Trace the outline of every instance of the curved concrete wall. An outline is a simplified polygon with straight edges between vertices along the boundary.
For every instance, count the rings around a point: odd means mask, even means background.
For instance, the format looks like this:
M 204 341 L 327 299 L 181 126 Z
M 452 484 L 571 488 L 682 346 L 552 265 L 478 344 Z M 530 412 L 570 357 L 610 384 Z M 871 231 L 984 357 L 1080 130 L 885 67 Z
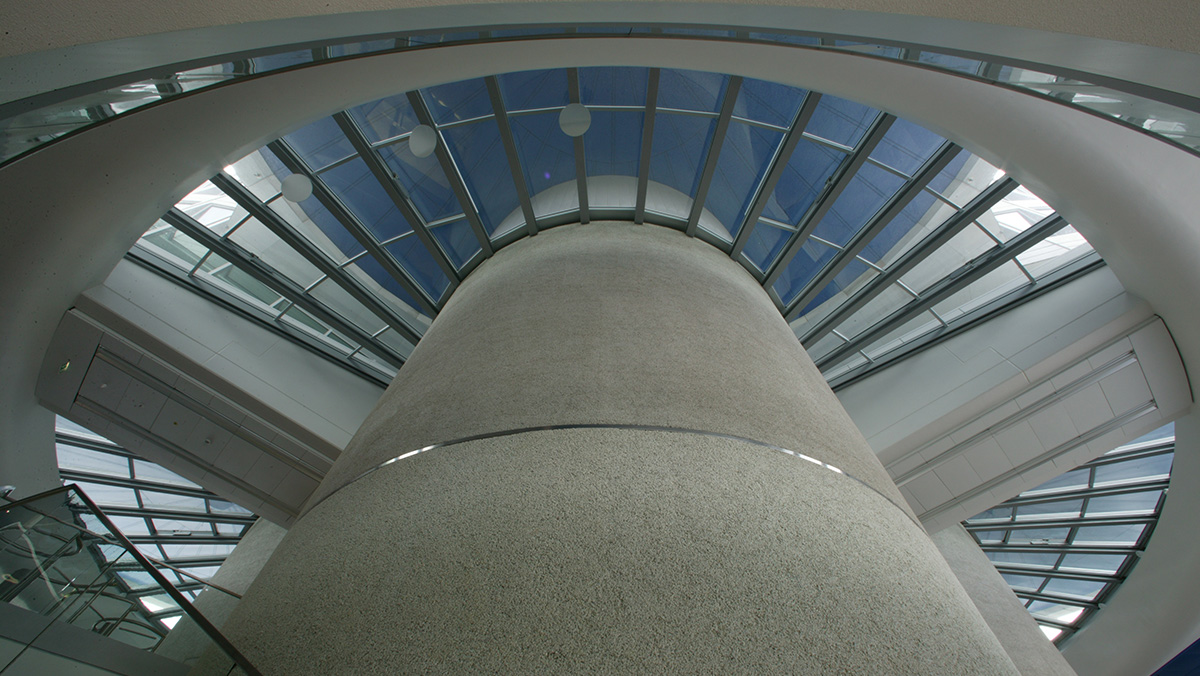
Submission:
M 759 285 L 727 256 L 676 231 L 630 223 L 558 227 L 502 250 L 463 283 L 327 479 L 323 491 L 340 487 L 296 523 L 224 629 L 265 673 L 470 672 L 1016 674 L 1011 662 L 919 524 L 898 503 L 880 465 Z M 531 426 L 567 423 L 611 424 L 615 427 L 535 430 L 449 444 L 400 459 L 347 484 L 361 469 L 433 441 Z M 865 480 L 759 443 L 711 434 L 736 434 L 776 443 L 839 466 Z M 697 428 L 706 432 L 623 427 L 622 423 Z
M 424 446 L 477 435 L 530 427 L 591 423 L 657 425 L 740 436 L 802 452 L 850 472 L 899 504 L 907 505 L 759 283 L 728 256 L 713 247 L 674 230 L 621 223 L 595 223 L 588 226 L 563 226 L 515 243 L 481 265 L 454 294 L 315 494 L 317 500 L 385 460 Z

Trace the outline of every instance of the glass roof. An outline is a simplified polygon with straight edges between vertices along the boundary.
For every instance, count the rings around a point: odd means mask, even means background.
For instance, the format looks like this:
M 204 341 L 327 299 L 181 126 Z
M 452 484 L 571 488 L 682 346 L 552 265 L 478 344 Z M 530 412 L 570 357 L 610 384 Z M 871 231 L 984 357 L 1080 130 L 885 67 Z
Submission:
M 389 382 L 461 280 L 482 261 L 516 239 L 558 224 L 615 218 L 676 228 L 724 250 L 759 280 L 831 383 L 841 385 L 1005 306 L 1101 263 L 1086 241 L 1041 200 L 985 161 L 918 125 L 855 102 L 797 88 L 724 74 L 653 68 L 597 67 L 512 73 L 405 92 L 337 113 L 270 143 L 227 167 L 184 198 L 139 240 L 131 256 L 272 326 L 380 382 Z M 584 103 L 593 118 L 587 132 L 574 140 L 559 128 L 559 113 L 570 102 Z M 282 181 L 295 173 L 312 180 L 312 195 L 297 203 L 282 197 Z M 407 145 L 417 125 L 436 129 L 434 153 L 420 158 Z
M 204 586 L 194 578 L 207 580 L 212 577 L 257 517 L 240 506 L 223 499 L 161 466 L 144 460 L 106 439 L 64 418 L 56 418 L 56 447 L 60 474 L 64 484 L 77 484 L 127 538 L 147 557 L 185 571 L 193 577 L 186 576 L 165 566 L 159 567 L 160 572 L 187 597 L 194 600 Z M 176 604 L 163 602 L 161 608 L 146 607 L 155 619 L 169 628 L 180 618 L 182 611 Z M 117 570 L 116 574 L 132 593 L 141 586 L 152 588 L 152 578 L 146 572 Z M 98 520 L 86 526 L 96 532 L 105 532 L 103 525 Z
M 1047 636 L 1059 646 L 1092 619 L 1130 573 L 1148 543 L 1166 499 L 1174 455 L 1174 428 L 1172 423 L 963 522 Z

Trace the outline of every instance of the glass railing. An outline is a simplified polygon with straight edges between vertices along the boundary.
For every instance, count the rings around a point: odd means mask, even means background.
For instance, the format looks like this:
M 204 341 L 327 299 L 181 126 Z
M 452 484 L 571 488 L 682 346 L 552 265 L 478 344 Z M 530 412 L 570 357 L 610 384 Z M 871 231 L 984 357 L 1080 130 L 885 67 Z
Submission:
M 10 604 L 196 668 L 192 673 L 256 675 L 260 673 L 188 600 L 184 593 L 171 584 L 151 559 L 144 555 L 78 487 L 73 484 L 6 505 L 0 511 L 0 599 Z M 219 594 L 237 595 L 189 575 L 190 580 Z
M 1075 71 L 1056 72 L 1052 66 L 1029 67 L 982 55 L 949 53 L 924 45 L 888 44 L 799 31 L 762 32 L 751 28 L 718 29 L 681 25 L 543 25 L 494 30 L 464 29 L 458 32 L 432 31 L 372 37 L 368 40 L 341 40 L 311 49 L 266 49 L 220 62 L 165 74 L 157 67 L 152 77 L 146 72 L 129 74 L 129 83 L 113 86 L 110 79 L 91 88 L 86 83 L 55 93 L 34 96 L 0 106 L 0 164 L 62 137 L 142 107 L 211 87 L 286 69 L 362 56 L 441 46 L 570 36 L 574 38 L 607 37 L 697 39 L 785 45 L 800 49 L 834 50 L 872 58 L 898 61 L 1003 86 L 1102 116 L 1200 155 L 1200 104 L 1189 96 Z

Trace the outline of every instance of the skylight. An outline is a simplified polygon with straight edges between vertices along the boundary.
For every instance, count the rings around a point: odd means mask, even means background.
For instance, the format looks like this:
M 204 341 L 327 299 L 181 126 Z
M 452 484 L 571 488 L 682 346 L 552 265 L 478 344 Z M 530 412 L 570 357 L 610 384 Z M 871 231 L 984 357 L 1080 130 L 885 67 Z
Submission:
M 1174 452 L 1174 425 L 1166 426 L 1021 494 L 963 523 L 1048 637 L 1060 645 L 1091 620 L 1129 574 L 1148 543 L 1166 499 Z
M 726 252 L 758 279 L 833 385 L 847 382 L 995 309 L 1101 264 L 1085 240 L 1040 199 L 986 162 L 918 125 L 848 100 L 792 87 L 724 74 L 668 69 L 603 67 L 511 73 L 401 93 L 326 117 L 271 143 L 229 166 L 187 196 L 147 232 L 131 255 L 169 273 L 182 283 L 236 305 L 379 382 L 389 382 L 457 286 L 477 265 L 510 242 L 556 225 L 603 219 L 650 223 L 683 231 Z M 559 129 L 558 115 L 571 101 L 585 104 L 593 118 L 586 133 L 574 139 Z M 281 196 L 281 181 L 294 173 L 312 180 L 312 196 L 296 204 Z M 436 131 L 434 154 L 419 158 L 408 149 L 408 136 L 421 124 Z

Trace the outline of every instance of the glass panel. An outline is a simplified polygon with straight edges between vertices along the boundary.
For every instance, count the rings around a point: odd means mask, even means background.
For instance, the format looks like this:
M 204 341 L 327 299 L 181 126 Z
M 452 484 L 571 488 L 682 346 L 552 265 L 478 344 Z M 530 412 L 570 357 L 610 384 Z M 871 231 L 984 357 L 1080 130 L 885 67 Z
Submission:
M 1034 528 L 1015 530 L 1011 532 L 1007 542 L 1011 545 L 1028 545 L 1032 544 L 1043 545 L 1053 545 L 1065 543 L 1071 529 L 1065 528 Z
M 434 300 L 440 299 L 449 284 L 449 280 L 438 263 L 434 259 L 429 249 L 423 245 L 419 239 L 414 236 L 402 238 L 384 247 L 387 252 L 392 255 L 426 293 Z
M 1081 616 L 1084 610 L 1080 607 L 1064 604 L 1042 601 L 1032 601 L 1028 607 L 1031 614 L 1038 618 L 1070 625 Z
M 1077 518 L 1082 508 L 1083 500 L 1078 499 L 1021 505 L 1016 508 L 1016 520 L 1026 520 Z
M 1131 524 L 1129 525 L 1081 526 L 1072 542 L 1077 545 L 1116 546 L 1135 546 L 1145 529 L 1145 524 Z
M 827 311 L 813 317 L 814 320 L 823 317 L 837 305 L 847 300 L 875 277 L 879 274 L 859 260 L 855 258 L 828 284 L 818 293 L 800 313 L 801 318 L 825 304 L 829 305 Z
M 422 314 L 419 305 L 398 281 L 376 260 L 370 256 L 363 256 L 343 268 L 349 274 L 374 296 L 408 322 L 411 327 L 423 331 L 423 327 L 428 326 L 429 319 Z
M 1089 487 L 1090 469 L 1085 467 L 1072 470 L 1063 474 L 1021 494 L 1023 496 L 1035 495 L 1045 493 L 1074 490 Z
M 1095 487 L 1110 486 L 1158 478 L 1164 478 L 1170 476 L 1173 460 L 1173 454 L 1169 453 L 1147 457 L 1132 459 L 1125 462 L 1100 465 L 1095 468 L 1096 475 L 1095 482 Z
M 162 221 L 158 221 L 142 238 L 138 240 L 137 245 L 165 257 L 177 266 L 186 271 L 190 271 L 209 252 L 208 248 Z
M 380 242 L 388 240 L 411 231 L 412 227 L 399 211 L 396 205 L 370 170 L 363 159 L 357 158 L 324 172 L 319 176 L 360 223 Z
M 133 463 L 135 478 L 147 481 L 196 488 L 200 488 L 198 485 L 156 464 L 134 458 Z
M 1046 581 L 1047 578 L 1041 577 L 1022 575 L 1018 575 L 1009 573 L 1001 573 L 1002 578 L 1013 588 L 1019 590 L 1033 592 L 1037 592 Z
M 807 90 L 755 79 L 748 78 L 743 80 L 733 114 L 733 116 L 789 128 L 807 94 Z
M 228 292 L 273 315 L 268 309 L 282 299 L 280 295 L 243 271 L 217 255 L 212 254 L 198 272 L 197 277 L 203 279 Z
M 302 288 L 306 288 L 323 276 L 320 271 L 279 238 L 256 219 L 249 219 L 230 236 L 230 240 L 252 255 L 258 258 L 285 277 L 293 281 Z
M 1164 491 L 1155 490 L 1128 494 L 1097 497 L 1089 499 L 1086 515 L 1090 517 L 1154 514 Z
M 840 325 L 836 329 L 848 338 L 853 338 L 913 300 L 912 296 L 896 285 L 888 287 Z
M 799 222 L 833 175 L 846 156 L 843 152 L 802 139 L 792 153 L 777 185 L 764 207 L 763 216 L 794 225 Z
M 984 160 L 965 151 L 960 151 L 957 157 L 930 182 L 928 189 L 938 193 L 955 205 L 964 206 L 997 180 L 1004 177 L 1005 173 Z
M 583 136 L 585 148 L 586 171 L 589 177 L 609 175 L 630 176 L 638 176 L 644 116 L 642 112 L 626 112 L 592 111 L 592 123 L 587 133 Z M 631 195 L 630 204 L 634 200 Z
M 73 446 L 63 443 L 57 443 L 56 448 L 59 468 L 111 476 L 129 478 L 130 474 L 129 459 L 124 457 L 111 454 L 98 452 Z
M 660 113 L 656 117 L 649 176 L 650 180 L 670 187 L 689 197 L 694 197 L 699 180 L 703 161 L 709 147 L 715 127 L 715 119 L 685 115 Z
M 755 193 L 756 188 L 762 180 L 783 137 L 783 133 L 764 129 L 733 121 L 729 126 L 718 160 L 705 205 L 726 229 L 729 235 L 736 236 Z
M 807 283 L 826 265 L 837 255 L 837 250 L 809 238 L 791 260 L 773 287 L 776 292 L 786 305 L 790 304 L 799 294 Z
M 1043 589 L 1044 593 L 1060 596 L 1067 596 L 1092 601 L 1105 589 L 1107 583 L 1102 582 L 1055 578 L 1051 578 Z
M 942 326 L 941 322 L 930 312 L 923 312 L 905 322 L 899 327 L 874 340 L 864 351 L 872 359 L 878 359 L 887 353 L 917 339 Z
M 1052 569 L 1056 564 L 1060 556 L 1056 553 L 1043 553 L 996 551 L 989 551 L 984 553 L 996 564 L 1017 566 L 1040 569 Z
M 793 231 L 780 228 L 765 222 L 760 221 L 754 228 L 751 233 L 743 252 L 747 259 L 751 261 L 761 271 L 765 272 L 770 263 L 776 259 L 782 251 Z
M 728 79 L 726 75 L 714 73 L 685 70 L 663 69 L 660 73 L 659 87 L 657 104 L 658 108 L 670 108 L 683 110 L 716 112 L 720 107 Z M 658 130 L 657 125 L 655 132 L 657 137 Z
M 816 227 L 814 234 L 839 246 L 845 246 L 851 239 L 905 183 L 904 179 L 874 165 L 866 164 L 853 177 L 827 214 Z
M 497 80 L 506 109 L 510 112 L 523 110 L 566 106 L 569 102 L 568 95 L 567 70 L 563 69 L 552 69 L 510 73 L 497 76 Z
M 397 143 L 379 148 L 379 154 L 421 216 L 428 223 L 462 213 L 462 208 L 435 153 L 420 159 L 409 150 L 407 138 Z
M 928 191 L 922 191 L 868 243 L 861 255 L 865 258 L 885 268 L 889 266 L 916 244 L 930 231 L 944 222 L 956 213 L 956 209 L 939 200 Z
M 1116 574 L 1125 563 L 1128 557 L 1124 555 L 1094 554 L 1081 554 L 1071 553 L 1065 555 L 1059 568 L 1064 571 L 1068 570 L 1077 572 L 1111 574 Z
M 1016 264 L 1010 261 L 1003 264 L 936 305 L 934 309 L 944 320 L 948 322 L 1012 291 L 1030 283 L 1028 279 Z
M 481 218 L 489 236 L 495 235 L 498 226 L 519 207 L 515 186 L 495 119 L 444 130 L 443 135 L 475 203 L 479 207 Z
M 250 59 L 251 66 L 250 73 L 263 73 L 287 67 L 312 62 L 312 50 L 304 49 L 283 53 L 266 55 Z
M 804 133 L 822 138 L 847 147 L 855 147 L 879 114 L 878 110 L 855 102 L 828 95 L 823 95 Z
M 223 173 L 247 188 L 253 195 L 261 201 L 267 201 L 279 195 L 281 190 L 281 179 L 274 170 L 275 166 L 282 168 L 282 164 L 270 150 L 265 147 L 252 153 L 232 164 L 224 167 Z M 287 172 L 284 176 L 291 173 Z
M 968 523 L 974 523 L 983 521 L 1002 520 L 1007 521 L 1012 519 L 1013 515 L 1013 507 L 999 506 L 983 512 L 967 520 Z
M 395 137 L 410 131 L 420 123 L 405 94 L 399 94 L 349 109 L 348 112 L 369 142 L 374 143 Z
M 492 115 L 493 109 L 484 79 L 475 79 L 440 85 L 422 90 L 421 94 L 436 123 L 440 124 Z
M 872 159 L 910 176 L 914 174 L 945 142 L 944 138 L 918 125 L 903 119 L 896 119 L 870 156 Z
M 576 178 L 574 139 L 563 132 L 558 123 L 559 112 L 553 112 L 509 117 L 520 161 L 531 196 L 563 183 L 574 182 Z
M 994 207 L 977 220 L 980 224 L 1003 242 L 1008 240 L 1054 213 L 1053 209 L 1024 186 L 1018 186 Z
M 431 228 L 430 232 L 456 269 L 461 270 L 481 249 L 478 239 L 468 222 L 464 219 L 460 219 Z
M 581 95 L 580 100 L 584 105 L 621 106 L 645 106 L 648 72 L 648 68 L 616 67 L 592 67 L 578 69 Z M 592 130 L 596 127 L 596 111 L 592 111 L 593 119 Z
M 1069 226 L 1044 239 L 1017 257 L 1018 261 L 1036 278 L 1053 271 L 1058 268 L 1091 252 L 1093 247 L 1074 228 Z
M 224 235 L 247 214 L 233 200 L 209 181 L 206 181 L 178 202 L 176 208 L 188 215 L 218 236 Z
M 996 246 L 996 242 L 973 224 L 968 226 L 940 247 L 928 255 L 910 271 L 901 277 L 901 281 L 918 293 L 922 292 L 964 264 Z
M 334 118 L 323 118 L 284 137 L 285 141 L 310 169 L 319 170 L 355 154 L 353 147 L 348 139 L 343 135 Z
M 977 74 L 983 65 L 981 61 L 956 56 L 926 52 L 922 51 L 919 57 L 920 62 L 937 66 L 941 68 L 971 74 Z
M 275 199 L 268 202 L 268 206 L 290 226 L 322 252 L 334 263 L 339 264 L 350 258 L 362 253 L 365 249 L 326 208 L 314 195 L 298 204 L 282 198 Z M 274 156 L 262 154 L 280 181 L 292 174 Z
M 319 301 L 332 312 L 367 333 L 372 334 L 385 327 L 385 322 L 356 300 L 347 292 L 332 280 L 326 279 L 311 289 L 308 294 Z

